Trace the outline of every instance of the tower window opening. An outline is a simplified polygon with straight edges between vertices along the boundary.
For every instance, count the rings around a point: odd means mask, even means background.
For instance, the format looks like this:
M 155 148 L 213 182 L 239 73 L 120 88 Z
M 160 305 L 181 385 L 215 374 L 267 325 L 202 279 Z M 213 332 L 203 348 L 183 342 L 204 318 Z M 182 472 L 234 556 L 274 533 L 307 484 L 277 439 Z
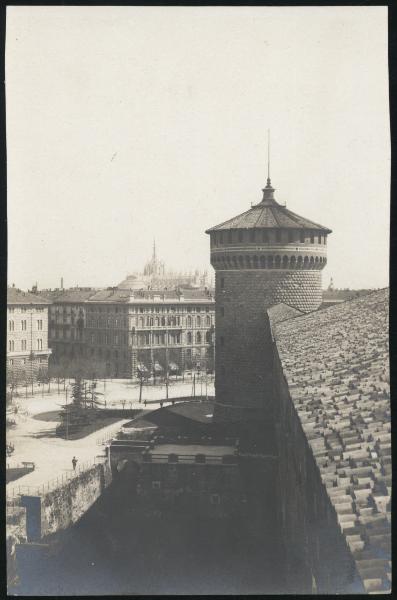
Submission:
M 305 233 L 302 229 L 302 231 L 300 231 L 300 242 L 303 243 L 305 242 Z
M 269 235 L 267 231 L 263 231 L 262 234 L 262 240 L 263 242 L 268 243 L 269 241 Z
M 294 241 L 294 235 L 293 231 L 289 230 L 288 233 L 288 240 L 290 243 Z
M 314 235 L 312 232 L 310 238 L 310 243 L 313 244 L 314 244 Z
M 281 242 L 281 232 L 280 230 L 276 230 L 276 242 Z
M 250 232 L 250 241 L 254 242 L 255 240 L 255 230 L 252 229 Z
M 238 240 L 239 242 L 243 242 L 243 232 L 244 231 L 240 230 L 238 232 Z

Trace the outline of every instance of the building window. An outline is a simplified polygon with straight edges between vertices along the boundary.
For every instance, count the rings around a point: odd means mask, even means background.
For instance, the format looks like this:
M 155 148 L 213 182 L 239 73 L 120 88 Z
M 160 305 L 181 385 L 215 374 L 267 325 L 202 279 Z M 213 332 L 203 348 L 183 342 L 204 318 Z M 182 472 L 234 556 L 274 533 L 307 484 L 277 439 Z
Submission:
M 243 232 L 244 231 L 240 230 L 238 232 L 238 240 L 239 242 L 243 242 Z
M 215 505 L 219 505 L 220 503 L 220 498 L 219 494 L 211 494 L 210 496 L 210 500 L 211 504 Z
M 197 332 L 196 337 L 196 342 L 199 344 L 201 344 L 201 333 L 199 332 Z
M 9 343 L 9 351 L 12 352 L 14 351 L 14 340 L 10 340 Z
M 228 242 L 231 243 L 233 242 L 233 235 L 231 229 L 228 233 Z
M 13 359 L 10 359 L 9 362 L 10 366 L 13 366 L 14 362 L 13 364 Z
M 192 334 L 193 333 L 189 332 L 187 334 L 187 343 L 190 344 L 192 343 Z
M 224 289 L 224 279 L 225 278 L 221 277 L 220 284 L 221 289 Z
M 9 322 L 9 331 L 14 331 L 14 322 L 15 321 L 11 320 Z
M 222 231 L 219 235 L 219 243 L 222 245 L 224 242 L 223 233 Z
M 253 242 L 255 241 L 255 230 L 253 229 L 251 230 L 250 231 L 250 241 Z
M 41 320 L 37 320 L 37 328 L 38 330 L 42 330 L 43 328 L 43 321 Z
M 201 317 L 199 316 L 198 315 L 196 321 L 197 327 L 201 327 Z
M 42 339 L 37 339 L 37 350 L 40 350 L 38 351 L 42 350 Z
M 314 236 L 315 235 L 311 234 L 310 239 L 310 243 L 313 244 L 314 244 Z
M 27 340 L 21 340 L 21 349 L 22 351 L 26 351 L 27 347 Z
M 276 242 L 280 242 L 281 240 L 281 232 L 280 230 L 276 230 Z
M 305 233 L 302 229 L 302 231 L 300 231 L 300 242 L 303 243 L 305 242 Z
M 288 240 L 290 243 L 294 241 L 294 236 L 293 231 L 289 230 L 288 233 Z
M 318 243 L 321 244 L 322 244 L 322 237 L 320 234 L 318 237 Z
M 191 328 L 192 326 L 192 319 L 189 315 L 187 318 L 187 327 Z
M 208 328 L 211 324 L 211 319 L 209 315 L 206 318 L 206 325 Z
M 269 241 L 269 237 L 268 232 L 264 230 L 262 233 L 262 241 L 268 243 Z

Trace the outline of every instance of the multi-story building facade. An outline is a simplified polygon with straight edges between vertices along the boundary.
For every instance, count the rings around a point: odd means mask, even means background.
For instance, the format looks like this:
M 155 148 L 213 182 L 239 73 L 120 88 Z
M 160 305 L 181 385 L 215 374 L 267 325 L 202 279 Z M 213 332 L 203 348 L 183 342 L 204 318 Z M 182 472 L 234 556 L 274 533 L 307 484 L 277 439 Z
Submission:
M 319 308 L 322 301 L 321 272 L 326 263 L 326 240 L 331 230 L 298 215 L 278 203 L 274 197 L 274 190 L 268 177 L 262 201 L 252 207 L 246 212 L 208 230 L 211 242 L 211 262 L 216 272 L 216 317 L 217 321 L 216 338 L 216 418 L 237 420 L 253 418 L 270 412 L 272 387 L 272 358 L 269 328 L 264 327 L 264 312 L 266 308 L 282 302 L 302 312 L 309 312 Z
M 10 286 L 7 290 L 7 377 L 8 381 L 16 383 L 24 383 L 34 381 L 39 373 L 45 375 L 48 370 L 48 362 L 51 351 L 48 347 L 48 301 L 41 297 Z
M 76 365 L 91 376 L 108 376 L 125 378 L 176 373 L 193 368 L 212 371 L 214 363 L 214 329 L 215 323 L 214 298 L 208 290 L 151 291 L 134 291 L 111 288 L 106 290 L 64 290 L 52 295 L 52 305 L 50 309 L 49 343 L 53 351 L 52 365 L 67 369 L 75 369 Z

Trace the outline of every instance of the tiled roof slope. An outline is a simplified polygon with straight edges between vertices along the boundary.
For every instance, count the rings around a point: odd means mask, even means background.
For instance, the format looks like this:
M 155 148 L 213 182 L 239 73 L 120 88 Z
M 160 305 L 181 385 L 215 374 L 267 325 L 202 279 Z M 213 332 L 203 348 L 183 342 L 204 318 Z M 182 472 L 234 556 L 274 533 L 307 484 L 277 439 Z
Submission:
M 319 224 L 313 222 L 292 212 L 274 200 L 272 204 L 261 203 L 253 207 L 247 211 L 237 216 L 207 230 L 207 233 L 213 231 L 220 230 L 252 228 L 276 228 L 299 229 L 310 229 L 321 230 L 331 234 L 331 230 Z
M 65 289 L 66 290 L 56 290 L 48 291 L 44 290 L 39 292 L 40 296 L 44 297 L 51 301 L 55 303 L 78 303 L 83 302 L 91 297 L 95 292 L 95 290 L 87 290 L 73 289 L 69 290 Z
M 279 355 L 293 402 L 321 473 L 321 477 L 338 517 L 338 521 L 353 555 L 365 588 L 369 592 L 389 591 L 391 578 L 390 547 L 391 474 L 390 394 L 389 381 L 388 329 L 389 289 L 383 289 L 362 297 L 316 312 L 275 324 L 273 328 Z
M 300 316 L 304 313 L 284 303 L 280 303 L 270 307 L 267 312 L 268 313 L 272 328 L 278 323 L 297 316 Z
M 24 292 L 16 288 L 12 287 L 7 287 L 7 304 L 27 304 L 46 305 L 50 303 L 47 299 L 29 292 Z

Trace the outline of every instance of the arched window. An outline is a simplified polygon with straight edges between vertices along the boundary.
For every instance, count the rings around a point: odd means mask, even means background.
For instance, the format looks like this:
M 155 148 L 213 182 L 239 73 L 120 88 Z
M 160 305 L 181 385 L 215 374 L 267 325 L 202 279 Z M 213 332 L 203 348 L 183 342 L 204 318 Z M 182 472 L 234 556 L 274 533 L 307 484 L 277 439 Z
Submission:
M 211 323 L 211 319 L 210 316 L 207 316 L 206 319 L 206 326 L 209 327 L 210 327 Z
M 246 266 L 247 268 L 251 268 L 251 260 L 249 256 L 246 256 Z
M 309 263 L 309 259 L 308 256 L 305 256 L 304 259 L 304 267 L 307 267 Z
M 187 318 L 187 327 L 191 328 L 192 326 L 192 319 L 189 315 Z
M 291 268 L 295 268 L 296 266 L 296 257 L 294 256 L 292 256 L 290 260 L 290 266 Z
M 201 342 L 201 334 L 202 333 L 198 332 L 196 334 L 196 341 L 199 345 Z
M 156 317 L 155 322 L 155 326 L 159 326 L 159 319 L 160 318 Z
M 260 259 L 261 268 L 266 268 L 266 258 L 265 256 L 261 256 Z
M 144 326 L 144 319 L 145 318 L 141 317 L 139 319 L 139 326 L 142 327 Z
M 259 257 L 255 256 L 253 258 L 253 267 L 254 269 L 258 269 L 259 265 L 258 262 L 258 258 Z
M 280 256 L 276 256 L 275 261 L 275 268 L 280 268 L 281 260 Z
M 302 256 L 298 256 L 298 259 L 297 264 L 298 268 L 301 268 L 302 266 Z
M 161 325 L 164 326 L 166 325 L 166 322 L 165 317 L 162 317 L 161 320 Z
M 199 316 L 198 315 L 196 321 L 197 327 L 201 327 L 201 317 Z
M 283 257 L 283 261 L 282 262 L 283 268 L 287 268 L 288 266 L 288 258 L 285 254 Z
M 192 343 L 192 334 L 193 333 L 189 332 L 187 334 L 187 343 L 190 344 Z
M 274 259 L 272 255 L 270 255 L 267 260 L 268 264 L 268 268 L 271 269 L 274 267 Z

